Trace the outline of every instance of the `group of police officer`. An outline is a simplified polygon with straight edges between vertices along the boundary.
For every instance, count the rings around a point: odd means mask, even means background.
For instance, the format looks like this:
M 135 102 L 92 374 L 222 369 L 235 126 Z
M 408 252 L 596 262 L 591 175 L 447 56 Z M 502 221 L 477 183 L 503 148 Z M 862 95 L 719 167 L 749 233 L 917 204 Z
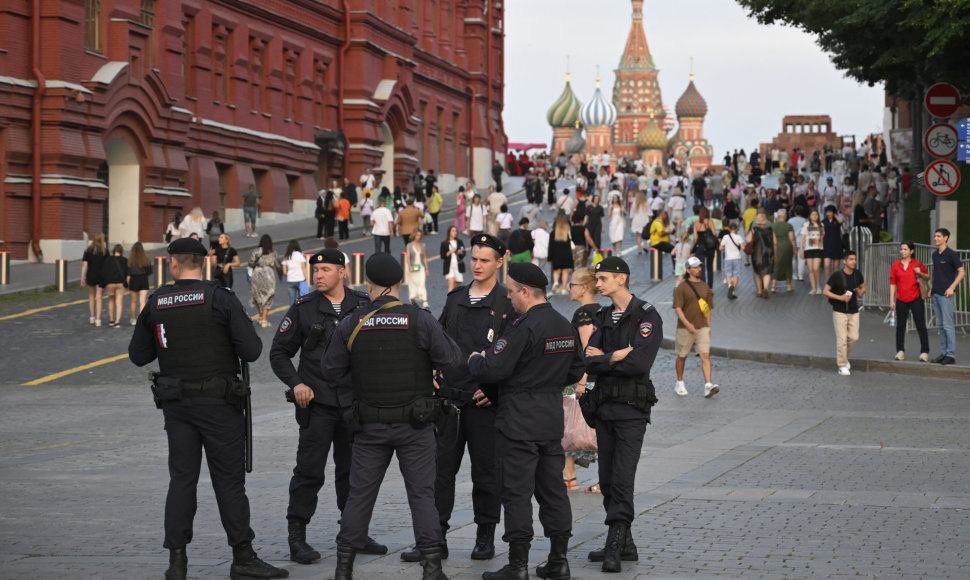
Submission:
M 535 569 L 540 578 L 569 579 L 567 552 L 573 516 L 561 473 L 564 467 L 562 389 L 588 372 L 597 385 L 580 399 L 584 414 L 598 434 L 600 480 L 608 528 L 605 547 L 588 555 L 607 572 L 620 572 L 622 562 L 638 559 L 630 528 L 634 517 L 633 488 L 645 428 L 656 400 L 649 374 L 663 335 L 661 317 L 652 306 L 629 293 L 629 267 L 621 258 L 610 257 L 596 265 L 597 289 L 613 303 L 599 313 L 585 354 L 575 328 L 546 302 L 547 277 L 536 265 L 510 264 L 506 288 L 497 279 L 507 250 L 499 239 L 485 233 L 471 240 L 471 284 L 450 291 L 440 318 L 398 299 L 404 271 L 390 254 L 374 254 L 366 263 L 367 293 L 344 286 L 345 256 L 337 250 L 323 250 L 310 258 L 314 290 L 291 306 L 275 333 L 270 355 L 272 370 L 289 388 L 286 397 L 294 403 L 299 439 L 286 516 L 291 561 L 307 565 L 322 557 L 306 541 L 306 529 L 315 511 L 328 455 L 333 448 L 337 504 L 341 514 L 335 580 L 351 580 L 356 553 L 385 554 L 388 549 L 369 537 L 368 529 L 379 489 L 392 455 L 397 454 L 410 506 L 416 547 L 400 556 L 406 561 L 421 561 L 424 580 L 446 580 L 441 561 L 449 556 L 445 537 L 454 505 L 456 477 L 467 445 L 471 462 L 472 496 L 477 533 L 471 559 L 486 560 L 495 557 L 494 531 L 504 507 L 508 565 L 482 575 L 485 580 L 528 579 L 529 549 L 533 537 L 532 496 L 539 502 L 539 519 L 552 545 L 546 564 Z M 239 301 L 230 291 L 200 279 L 205 248 L 195 239 L 180 239 L 169 245 L 174 283 L 155 292 L 140 315 L 128 350 L 132 361 L 140 366 L 159 360 L 152 387 L 168 433 L 170 482 L 165 511 L 165 547 L 171 551 L 167 579 L 185 578 L 202 452 L 204 448 L 224 527 L 233 550 L 231 578 L 283 578 L 289 573 L 265 563 L 253 552 L 243 457 L 246 452 L 248 383 L 238 378 L 246 363 L 257 359 L 263 346 Z

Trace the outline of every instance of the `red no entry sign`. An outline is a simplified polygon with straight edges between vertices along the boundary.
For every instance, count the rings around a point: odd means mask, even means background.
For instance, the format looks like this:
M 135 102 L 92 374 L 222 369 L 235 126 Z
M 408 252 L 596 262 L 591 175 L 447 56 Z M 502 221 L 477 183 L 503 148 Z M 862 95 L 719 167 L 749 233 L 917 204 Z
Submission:
M 959 187 L 961 179 L 961 174 L 959 169 L 954 163 L 944 160 L 938 160 L 930 164 L 925 173 L 924 180 L 927 188 L 936 195 L 945 196 L 952 194 Z
M 936 83 L 927 89 L 924 100 L 924 104 L 927 111 L 933 116 L 939 118 L 947 118 L 955 114 L 960 105 L 960 94 L 954 86 L 948 83 Z

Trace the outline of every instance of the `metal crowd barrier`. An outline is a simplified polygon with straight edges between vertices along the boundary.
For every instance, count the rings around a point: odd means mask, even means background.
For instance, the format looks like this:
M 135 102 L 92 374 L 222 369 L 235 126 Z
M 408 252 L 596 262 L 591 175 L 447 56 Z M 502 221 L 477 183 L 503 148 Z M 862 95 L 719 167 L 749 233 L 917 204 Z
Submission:
M 861 245 L 862 251 L 856 249 L 862 264 L 861 268 L 868 290 L 863 297 L 863 307 L 885 309 L 889 308 L 890 271 L 892 264 L 900 258 L 899 249 L 900 243 L 887 243 Z M 955 291 L 954 325 L 965 333 L 970 326 L 970 276 L 965 276 Z M 925 244 L 916 244 L 913 258 L 925 264 L 931 275 L 928 285 L 932 286 L 932 254 L 937 251 L 936 246 Z M 936 330 L 939 326 L 932 305 L 932 300 L 924 298 L 927 328 Z M 965 270 L 970 272 L 970 250 L 953 250 L 957 252 Z M 907 331 L 914 331 L 915 327 L 911 319 L 907 321 Z

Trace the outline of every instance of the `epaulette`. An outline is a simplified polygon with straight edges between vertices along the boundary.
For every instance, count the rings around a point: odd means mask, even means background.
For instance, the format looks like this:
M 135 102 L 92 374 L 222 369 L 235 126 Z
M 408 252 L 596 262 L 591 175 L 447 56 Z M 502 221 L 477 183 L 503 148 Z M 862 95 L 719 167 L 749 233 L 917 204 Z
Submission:
M 648 312 L 652 309 L 655 310 L 655 307 L 650 303 L 646 301 L 643 301 L 643 305 L 642 303 L 641 308 L 644 312 Z
M 364 301 L 370 301 L 370 295 L 366 292 L 360 290 L 352 289 L 350 290 L 359 298 Z
M 314 290 L 307 294 L 297 298 L 294 304 L 301 304 L 306 302 L 312 299 L 317 292 L 318 291 Z
M 234 293 L 233 289 L 214 283 L 216 288 L 216 289 L 225 291 L 232 295 L 234 295 Z

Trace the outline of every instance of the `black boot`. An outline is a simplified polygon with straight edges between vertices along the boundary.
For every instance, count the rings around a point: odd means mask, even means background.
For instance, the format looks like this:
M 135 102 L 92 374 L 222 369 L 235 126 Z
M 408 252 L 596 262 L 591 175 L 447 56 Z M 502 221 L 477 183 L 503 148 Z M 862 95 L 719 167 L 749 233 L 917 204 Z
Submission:
M 638 556 L 637 549 L 634 543 L 631 531 L 628 527 L 627 531 L 625 544 L 621 554 L 621 561 L 638 561 Z M 604 559 L 604 549 L 597 550 L 591 551 L 588 556 L 588 560 L 594 562 L 602 562 Z
M 604 572 L 616 573 L 622 571 L 621 560 L 621 555 L 625 545 L 626 536 L 629 526 L 624 523 L 614 523 L 610 525 L 604 550 L 604 558 L 601 570 Z
M 374 539 L 367 535 L 367 542 L 365 545 L 358 553 L 373 555 L 382 555 L 386 554 L 388 550 L 386 546 L 378 543 Z
M 165 573 L 166 580 L 185 580 L 187 573 L 187 556 L 184 548 L 170 549 L 170 562 L 169 567 Z
M 353 576 L 353 566 L 356 554 L 355 550 L 351 548 L 343 547 L 338 546 L 337 553 L 337 562 L 333 580 L 352 580 Z
M 493 558 L 495 553 L 494 538 L 496 524 L 480 524 L 477 528 L 477 532 L 476 543 L 471 553 L 471 559 L 476 560 L 488 560 Z
M 449 580 L 442 570 L 441 561 L 443 552 L 441 547 L 420 549 L 422 558 L 421 562 L 423 567 L 423 573 L 422 580 Z
M 288 520 L 288 540 L 291 561 L 302 564 L 309 564 L 318 560 L 321 558 L 321 554 L 313 549 L 306 541 L 306 524 L 293 520 Z
M 420 562 L 422 558 L 420 550 L 416 547 L 412 549 L 401 553 L 401 559 L 406 562 Z M 448 559 L 449 553 L 446 538 L 447 527 L 443 526 L 441 527 L 442 537 L 442 554 L 441 559 Z
M 233 547 L 233 559 L 230 570 L 230 578 L 234 580 L 287 578 L 290 573 L 286 570 L 277 568 L 270 565 L 258 558 L 249 541 Z
M 530 542 L 510 542 L 509 547 L 509 563 L 498 571 L 494 572 L 486 572 L 482 574 L 483 580 L 528 580 L 528 563 L 529 551 L 531 546 Z
M 546 565 L 537 567 L 536 574 L 541 578 L 557 580 L 569 580 L 571 576 L 567 558 L 568 542 L 569 536 L 559 535 L 550 537 L 551 547 L 549 556 Z

